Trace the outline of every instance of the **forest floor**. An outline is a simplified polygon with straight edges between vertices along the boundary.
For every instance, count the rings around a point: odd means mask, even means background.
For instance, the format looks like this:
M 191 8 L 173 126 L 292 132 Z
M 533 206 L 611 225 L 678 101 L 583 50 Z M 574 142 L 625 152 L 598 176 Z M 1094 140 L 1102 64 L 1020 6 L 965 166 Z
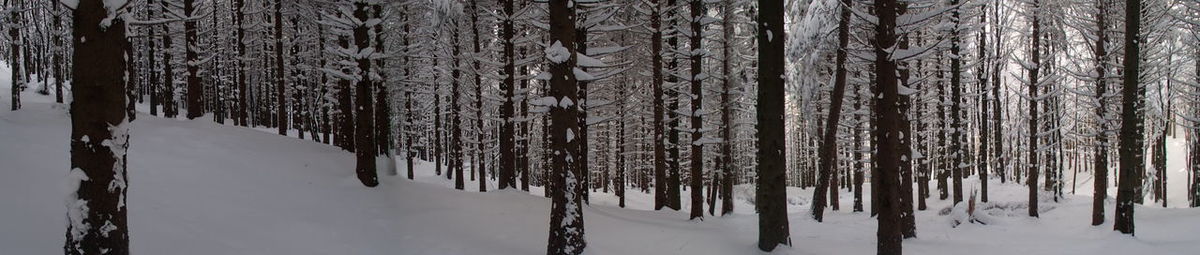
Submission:
M 547 238 L 549 203 L 535 187 L 531 193 L 510 190 L 479 193 L 477 182 L 467 181 L 467 191 L 453 190 L 453 182 L 435 175 L 431 162 L 418 163 L 415 182 L 402 177 L 382 176 L 379 188 L 364 188 L 354 176 L 354 156 L 331 146 L 256 130 L 217 124 L 207 118 L 194 120 L 167 119 L 140 114 L 133 125 L 129 161 L 129 221 L 132 251 L 144 254 L 543 254 Z M 1026 188 L 1016 183 L 989 182 L 991 203 L 980 203 L 977 217 L 988 224 L 951 224 L 964 218 L 960 212 L 941 215 L 938 211 L 951 211 L 949 201 L 930 198 L 930 210 L 916 212 L 918 238 L 903 242 L 907 254 L 1193 254 L 1200 249 L 1200 209 L 1174 208 L 1183 206 L 1182 140 L 1171 140 L 1171 208 L 1137 206 L 1137 237 L 1113 233 L 1111 223 L 1090 227 L 1091 181 L 1081 172 L 1078 196 L 1068 193 L 1059 203 L 1044 195 L 1041 218 L 1025 217 Z M 24 109 L 9 112 L 8 71 L 0 67 L 0 135 L 0 254 L 61 254 L 66 221 L 69 120 L 65 105 L 52 103 L 53 98 L 26 91 Z M 617 208 L 614 195 L 596 191 L 584 211 L 589 254 L 761 254 L 756 250 L 757 220 L 751 206 L 752 188 L 738 187 L 735 215 L 707 216 L 704 221 L 688 221 L 686 211 L 651 211 L 652 196 L 631 189 L 626 208 Z M 824 223 L 813 222 L 807 213 L 812 192 L 791 187 L 788 194 L 790 226 L 793 246 L 778 248 L 774 254 L 874 254 L 876 221 L 864 212 L 851 212 L 852 194 L 841 189 L 841 210 L 828 212 Z M 973 190 L 978 180 L 973 177 L 966 182 L 966 190 Z M 1111 220 L 1112 200 L 1106 210 Z

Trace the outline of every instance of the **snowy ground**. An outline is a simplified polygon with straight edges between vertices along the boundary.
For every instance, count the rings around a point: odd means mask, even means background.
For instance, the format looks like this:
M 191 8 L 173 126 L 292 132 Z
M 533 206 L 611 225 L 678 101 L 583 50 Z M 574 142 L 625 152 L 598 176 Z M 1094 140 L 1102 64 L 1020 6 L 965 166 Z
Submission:
M 431 163 L 418 164 L 416 181 L 384 176 L 380 188 L 363 188 L 353 176 L 353 156 L 334 147 L 250 129 L 219 125 L 207 120 L 174 120 L 142 115 L 134 122 L 129 156 L 129 214 L 133 252 L 145 254 L 544 254 L 548 225 L 549 203 L 535 187 L 532 194 L 515 191 L 477 193 L 477 183 L 467 182 L 468 191 L 456 191 L 444 177 L 434 176 Z M 1090 180 L 1081 174 L 1078 195 L 1069 195 L 1061 202 L 1044 201 L 1042 219 L 1024 217 L 1025 186 L 990 182 L 992 205 L 1017 207 L 987 210 L 990 225 L 967 224 L 952 228 L 950 216 L 937 215 L 950 202 L 930 199 L 930 210 L 917 212 L 918 238 L 903 242 L 907 254 L 1193 254 L 1200 249 L 1200 209 L 1137 207 L 1137 238 L 1114 233 L 1111 224 L 1090 227 Z M 3 254 L 60 254 L 66 223 L 65 209 L 69 124 L 65 106 L 52 104 L 52 98 L 26 92 L 23 110 L 8 112 L 8 70 L 0 64 L 0 151 L 0 246 Z M 594 194 L 585 216 L 589 254 L 760 254 L 755 247 L 757 219 L 745 199 L 738 200 L 736 215 L 688 222 L 686 212 L 650 211 L 652 196 L 630 191 L 627 209 L 615 207 L 616 199 L 610 194 Z M 873 254 L 875 245 L 875 220 L 864 213 L 849 213 L 851 195 L 842 191 L 842 211 L 829 212 L 824 223 L 813 222 L 806 213 L 811 192 L 792 188 L 788 194 L 793 247 L 780 248 L 775 254 Z M 1171 207 L 1185 205 L 1180 140 L 1171 141 Z M 752 190 L 745 186 L 734 196 L 746 198 Z

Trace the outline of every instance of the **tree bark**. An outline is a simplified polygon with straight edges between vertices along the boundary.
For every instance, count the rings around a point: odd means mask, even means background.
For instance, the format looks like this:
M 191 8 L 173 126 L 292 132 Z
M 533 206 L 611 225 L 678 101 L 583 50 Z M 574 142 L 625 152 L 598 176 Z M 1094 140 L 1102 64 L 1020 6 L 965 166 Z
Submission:
M 1134 212 L 1136 196 L 1141 185 L 1141 173 L 1145 167 L 1143 146 L 1144 142 L 1144 116 L 1143 109 L 1145 88 L 1140 85 L 1140 43 L 1143 42 L 1140 29 L 1141 13 L 1142 8 L 1140 0 L 1127 0 L 1125 6 L 1125 30 L 1123 70 L 1124 78 L 1122 89 L 1122 113 L 1121 118 L 1119 162 L 1120 166 L 1116 210 L 1114 214 L 1114 229 L 1124 234 L 1135 235 Z
M 689 54 L 691 62 L 691 76 L 689 80 L 691 84 L 691 110 L 689 115 L 691 122 L 689 127 L 691 131 L 690 175 L 691 197 L 691 207 L 689 219 L 703 219 L 704 162 L 703 145 L 703 122 L 701 114 L 703 103 L 703 93 L 702 89 L 703 79 L 703 54 L 697 49 L 703 49 L 702 43 L 703 33 L 702 17 L 704 17 L 705 8 L 702 0 L 692 0 L 689 5 L 691 14 L 690 35 L 690 46 L 693 50 Z
M 551 119 L 549 134 L 552 142 L 549 146 L 554 150 L 551 168 L 551 178 L 554 188 L 558 188 L 560 192 L 553 192 L 551 212 L 550 229 L 547 254 L 556 255 L 574 255 L 583 253 L 587 244 L 584 238 L 584 221 L 581 200 L 581 194 L 578 190 L 577 162 L 572 162 L 578 158 L 580 140 L 576 135 L 580 130 L 578 116 L 583 105 L 578 103 L 578 82 L 574 74 L 576 62 L 575 33 L 575 4 L 568 5 L 569 0 L 551 0 L 549 3 L 551 47 L 547 49 L 551 75 L 549 96 L 559 102 L 557 106 L 551 107 L 549 115 Z
M 374 113 L 373 90 L 375 85 L 370 74 L 374 70 L 369 56 L 359 56 L 356 60 L 359 78 L 357 81 L 355 94 L 356 100 L 355 123 L 356 171 L 358 179 L 367 187 L 374 187 L 378 185 L 375 157 L 376 153 L 376 145 L 374 127 Z M 364 22 L 374 18 L 370 14 L 371 4 L 361 1 L 354 3 L 353 18 L 364 23 L 353 27 L 353 38 L 357 49 L 366 49 L 371 47 L 371 29 Z M 280 114 L 281 131 L 286 131 L 283 124 L 287 115 Z M 281 111 L 285 108 L 279 107 Z
M 894 123 L 907 122 L 905 116 L 901 115 L 898 107 L 892 107 L 901 101 L 898 88 L 897 64 L 891 57 L 890 50 L 897 44 L 896 25 L 897 14 L 903 7 L 895 0 L 875 0 L 874 5 L 878 19 L 878 24 L 875 28 L 875 38 L 871 41 L 875 54 L 876 87 L 874 89 L 875 97 L 873 125 L 877 148 L 873 157 L 876 161 L 874 170 L 881 182 L 878 186 L 880 188 L 878 202 L 877 254 L 902 254 L 902 229 L 900 201 L 900 169 L 905 162 L 901 160 L 903 150 L 901 138 L 908 135 L 901 133 Z
M 129 128 L 126 108 L 126 64 L 125 53 L 129 48 L 124 19 L 118 18 L 105 27 L 100 24 L 109 16 L 103 0 L 85 0 L 79 2 L 73 13 L 73 37 L 74 61 L 72 65 L 73 81 L 70 113 L 72 126 L 70 155 L 71 167 L 69 184 L 75 188 L 69 201 L 68 222 L 64 252 L 70 255 L 95 254 L 129 254 L 129 238 L 127 222 L 126 194 L 127 188 L 126 169 Z
M 757 152 L 758 170 L 756 202 L 759 215 L 759 233 L 758 246 L 760 250 L 770 252 L 781 244 L 791 246 L 786 206 L 786 162 L 785 158 L 784 91 L 785 42 L 784 5 L 782 1 L 759 0 L 757 39 L 758 47 L 758 80 L 759 84 L 756 119 L 758 131 L 756 135 L 759 147 Z

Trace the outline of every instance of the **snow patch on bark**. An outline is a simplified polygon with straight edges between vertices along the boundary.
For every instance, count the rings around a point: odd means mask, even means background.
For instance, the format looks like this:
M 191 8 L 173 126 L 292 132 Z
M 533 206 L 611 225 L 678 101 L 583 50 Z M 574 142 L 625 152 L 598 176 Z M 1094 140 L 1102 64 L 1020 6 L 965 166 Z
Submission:
M 561 41 L 555 41 L 552 45 L 546 48 L 544 52 L 547 59 L 554 63 L 560 64 L 566 62 L 570 57 L 570 51 L 562 45 Z
M 85 221 L 89 212 L 88 201 L 83 199 L 78 199 L 78 190 L 81 182 L 91 180 L 81 168 L 74 168 L 68 173 L 66 183 L 67 197 L 65 202 L 68 209 L 68 218 L 70 226 L 70 234 L 73 240 L 81 240 L 90 227 Z

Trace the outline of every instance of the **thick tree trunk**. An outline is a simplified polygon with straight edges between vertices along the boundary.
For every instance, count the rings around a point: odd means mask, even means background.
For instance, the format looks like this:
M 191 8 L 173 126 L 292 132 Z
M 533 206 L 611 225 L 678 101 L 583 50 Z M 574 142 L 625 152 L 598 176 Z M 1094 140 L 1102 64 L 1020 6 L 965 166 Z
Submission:
M 515 76 L 515 52 L 514 39 L 515 33 L 513 17 L 515 13 L 513 0 L 502 0 L 503 17 L 501 21 L 501 28 L 502 60 L 504 65 L 500 71 L 501 80 L 500 89 L 505 95 L 500 109 L 501 129 L 499 143 L 500 156 L 499 179 L 499 189 L 504 189 L 515 186 L 515 171 L 516 165 L 514 147 L 515 140 L 514 129 L 514 101 L 516 96 L 514 90 Z
M 450 168 L 453 172 L 453 179 L 455 179 L 455 188 L 459 190 L 464 190 L 465 186 L 463 161 L 464 159 L 462 135 L 462 109 L 460 101 L 461 94 L 460 85 L 461 72 L 460 65 L 462 54 L 460 47 L 460 37 L 461 33 L 458 33 L 459 24 L 455 21 L 453 25 L 454 33 L 451 35 L 452 41 L 451 89 L 451 99 L 450 106 L 451 111 L 449 161 Z M 446 177 L 451 177 L 449 172 Z
M 733 192 L 734 164 L 733 160 L 734 130 L 734 114 L 736 110 L 733 102 L 734 85 L 731 78 L 734 74 L 732 62 L 737 56 L 734 55 L 735 29 L 734 24 L 734 9 L 733 0 L 722 0 L 722 31 L 723 35 L 722 52 L 722 83 L 721 106 L 722 111 L 721 120 L 722 125 L 721 132 L 722 141 L 720 150 L 721 174 L 720 196 L 722 203 L 721 216 L 732 214 L 734 209 Z
M 666 185 L 668 202 L 667 207 L 677 210 L 681 210 L 681 197 L 680 152 L 679 135 L 680 117 L 676 113 L 679 109 L 678 79 L 676 75 L 667 75 L 665 85 L 665 95 L 670 101 L 667 116 L 676 115 L 668 119 L 666 129 L 669 147 L 667 149 L 667 174 Z M 666 35 L 668 57 L 666 71 L 671 74 L 678 73 L 678 59 L 675 51 L 679 50 L 678 39 L 679 28 L 676 17 L 676 0 L 667 0 L 666 14 L 669 24 L 665 31 L 673 34 Z
M 653 110 L 654 114 L 653 124 L 654 162 L 655 210 L 660 210 L 668 205 L 666 162 L 666 154 L 664 130 L 665 122 L 664 95 L 663 58 L 663 30 L 661 26 L 660 10 L 664 7 L 656 0 L 650 0 L 652 5 L 651 10 L 650 24 L 652 32 L 651 41 L 652 75 Z
M 127 188 L 126 169 L 129 128 L 126 108 L 126 65 L 125 52 L 129 49 L 124 20 L 118 17 L 106 26 L 101 25 L 108 16 L 104 0 L 85 0 L 79 2 L 73 13 L 73 45 L 74 53 L 71 116 L 72 129 L 71 138 L 69 185 L 73 188 L 68 205 L 66 240 L 64 247 L 65 254 L 73 255 L 92 254 L 129 254 L 129 234 L 127 222 L 126 194 Z
M 352 102 L 353 94 L 351 80 L 339 79 L 337 86 L 336 95 L 338 102 L 338 120 L 339 126 L 337 130 L 337 144 L 342 148 L 348 151 L 352 152 L 356 151 L 354 139 L 355 139 L 355 116 Z M 339 46 L 342 48 L 349 48 L 349 37 L 344 36 L 338 36 Z M 348 73 L 348 68 L 343 68 L 343 73 Z
M 901 138 L 908 135 L 900 132 L 894 124 L 908 121 L 901 115 L 898 107 L 892 107 L 901 101 L 898 88 L 897 64 L 890 56 L 890 50 L 897 44 L 896 25 L 897 14 L 903 7 L 895 0 L 875 0 L 874 5 L 878 18 L 878 24 L 875 28 L 875 37 L 872 41 L 875 57 L 876 86 L 874 90 L 875 97 L 873 125 L 874 135 L 877 145 L 873 159 L 877 162 L 873 168 L 880 181 L 880 197 L 872 197 L 879 200 L 878 205 L 877 254 L 902 254 L 902 224 L 900 202 L 900 169 L 905 162 L 901 159 L 903 150 Z
M 986 38 L 987 28 L 980 28 L 977 49 L 978 58 L 985 61 L 979 64 L 976 70 L 976 74 L 978 82 L 978 87 L 980 96 L 978 101 L 981 106 L 979 110 L 980 114 L 979 121 L 980 125 L 979 140 L 979 158 L 978 171 L 980 183 L 980 201 L 985 203 L 988 202 L 988 172 L 992 165 L 989 152 L 989 129 L 991 125 L 989 122 L 989 95 L 986 88 L 988 79 L 986 69 L 986 59 L 988 59 L 986 48 L 987 44 Z M 986 24 L 987 4 L 980 4 L 980 17 L 979 24 Z
M 1134 202 L 1141 185 L 1141 173 L 1145 168 L 1143 145 L 1144 141 L 1144 115 L 1143 111 L 1145 90 L 1140 83 L 1140 43 L 1143 42 L 1140 29 L 1141 13 L 1141 2 L 1137 0 L 1127 0 L 1125 6 L 1125 32 L 1123 69 L 1124 81 L 1122 88 L 1122 110 L 1121 119 L 1119 160 L 1120 164 L 1116 211 L 1114 215 L 1114 230 L 1127 234 L 1134 235 L 1135 231 L 1134 216 Z
M 577 81 L 573 71 L 576 67 L 575 34 L 575 4 L 568 5 L 569 0 L 549 0 L 551 46 L 546 50 L 549 61 L 551 75 L 549 96 L 559 102 L 557 106 L 551 107 L 549 115 L 551 119 L 549 134 L 552 142 L 549 146 L 554 150 L 551 168 L 551 179 L 554 187 L 561 190 L 552 194 L 552 202 L 549 239 L 546 254 L 555 255 L 573 255 L 583 253 L 587 244 L 584 238 L 584 221 L 578 179 L 577 162 L 572 162 L 580 157 L 578 148 L 581 141 L 576 135 L 580 130 L 578 116 L 583 105 L 579 104 Z
M 378 185 L 375 157 L 376 153 L 376 145 L 374 127 L 374 114 L 373 89 L 375 85 L 370 74 L 372 70 L 372 62 L 368 56 L 361 56 L 356 59 L 359 79 L 357 81 L 355 94 L 356 100 L 355 123 L 356 171 L 358 179 L 367 187 L 374 187 Z M 353 27 L 353 37 L 356 49 L 364 49 L 371 47 L 371 28 L 364 24 Z M 365 2 L 356 2 L 353 14 L 353 18 L 360 21 L 365 21 L 375 18 L 370 15 L 370 5 Z M 286 115 L 281 113 L 280 124 L 284 123 Z M 282 102 L 279 109 L 283 111 Z M 282 132 L 287 130 L 281 127 Z
M 965 129 L 961 104 L 963 100 L 964 87 L 962 83 L 962 73 L 960 37 L 958 32 L 959 26 L 959 8 L 955 7 L 951 12 L 951 19 L 954 23 L 954 27 L 951 31 L 950 39 L 951 43 L 950 49 L 951 53 L 950 63 L 951 104 L 951 121 L 950 125 L 951 133 L 950 135 L 951 143 L 949 150 L 955 156 L 951 166 L 951 173 L 953 181 L 953 203 L 956 204 L 964 200 L 963 191 L 963 170 L 966 166 L 965 159 L 967 157 L 965 143 Z M 949 5 L 956 6 L 959 4 L 959 0 L 951 0 Z
M 702 17 L 704 17 L 705 8 L 702 0 L 692 0 L 689 5 L 691 14 L 690 35 L 690 46 L 693 50 L 690 54 L 691 70 L 690 78 L 691 88 L 690 93 L 691 103 L 690 119 L 691 141 L 690 166 L 691 206 L 689 219 L 703 219 L 704 155 L 703 150 L 703 120 L 700 114 L 703 106 L 703 92 L 702 88 L 703 80 L 703 55 L 698 49 L 703 49 L 702 43 L 703 33 Z
M 758 82 L 759 82 L 756 119 L 758 131 L 756 135 L 759 147 L 757 151 L 758 169 L 756 200 L 759 216 L 759 233 L 758 246 L 760 250 L 770 252 L 781 244 L 791 246 L 790 234 L 786 208 L 786 161 L 784 153 L 785 149 L 784 100 L 784 56 L 786 35 L 784 31 L 784 5 L 782 1 L 759 0 L 758 25 L 756 40 L 758 44 Z
M 185 20 L 184 23 L 184 32 L 185 66 L 187 74 L 186 81 L 186 95 L 187 111 L 186 118 L 193 119 L 203 116 L 204 108 L 202 104 L 203 88 L 199 75 L 199 54 L 196 48 L 198 43 L 196 21 L 193 17 L 197 15 L 195 0 L 184 0 L 183 4 Z

